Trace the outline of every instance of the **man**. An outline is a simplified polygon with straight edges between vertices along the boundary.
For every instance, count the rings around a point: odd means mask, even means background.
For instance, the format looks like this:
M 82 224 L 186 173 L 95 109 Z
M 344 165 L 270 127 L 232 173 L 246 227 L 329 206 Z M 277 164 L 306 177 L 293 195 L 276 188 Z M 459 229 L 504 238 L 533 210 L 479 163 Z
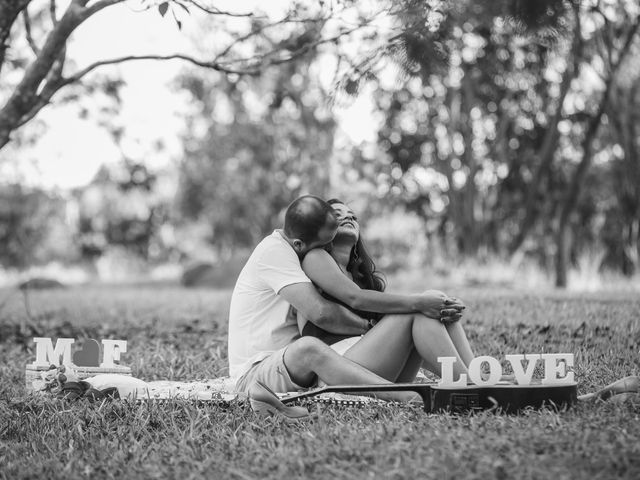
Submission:
M 364 334 L 370 327 L 369 323 L 346 308 L 323 298 L 302 270 L 299 262 L 309 250 L 330 244 L 336 235 L 338 225 L 332 207 L 318 197 L 304 196 L 295 200 L 287 209 L 283 229 L 275 231 L 257 246 L 240 274 L 232 295 L 229 318 L 229 372 L 231 377 L 237 379 L 237 391 L 246 392 L 257 381 L 278 392 L 294 391 L 311 386 L 319 379 L 328 384 L 382 384 L 391 382 L 360 365 L 338 354 L 320 340 L 312 337 L 300 338 L 296 318 L 291 314 L 290 306 L 294 307 L 307 318 L 329 330 L 352 335 Z M 446 306 L 446 295 L 438 298 L 405 296 L 408 312 L 438 311 Z M 399 393 L 385 396 L 399 401 L 414 397 L 412 393 Z M 389 303 L 397 306 L 398 295 L 388 294 Z

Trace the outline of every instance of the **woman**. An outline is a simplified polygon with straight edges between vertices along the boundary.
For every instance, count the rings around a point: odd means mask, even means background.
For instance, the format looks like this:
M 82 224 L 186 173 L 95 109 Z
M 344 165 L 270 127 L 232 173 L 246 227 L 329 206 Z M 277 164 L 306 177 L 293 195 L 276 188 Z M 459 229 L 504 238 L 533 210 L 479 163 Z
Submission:
M 328 332 L 315 325 L 298 315 L 298 324 L 302 335 L 313 335 L 323 340 L 344 356 L 392 382 L 412 382 L 422 365 L 440 376 L 440 365 L 437 361 L 437 356 L 455 356 L 458 360 L 454 366 L 454 374 L 467 373 L 467 368 L 474 356 L 465 333 L 459 321 L 464 306 L 456 299 L 448 298 L 446 307 L 441 310 L 439 319 L 431 318 L 419 313 L 405 314 L 383 314 L 370 311 L 384 312 L 379 303 L 380 294 L 385 288 L 385 283 L 365 249 L 356 217 L 348 206 L 338 199 L 328 200 L 335 212 L 340 226 L 330 248 L 313 250 L 307 253 L 302 263 L 303 270 L 325 297 L 342 304 L 364 318 L 368 318 L 371 329 L 362 336 L 350 337 Z M 445 295 L 440 292 L 432 291 L 434 295 Z

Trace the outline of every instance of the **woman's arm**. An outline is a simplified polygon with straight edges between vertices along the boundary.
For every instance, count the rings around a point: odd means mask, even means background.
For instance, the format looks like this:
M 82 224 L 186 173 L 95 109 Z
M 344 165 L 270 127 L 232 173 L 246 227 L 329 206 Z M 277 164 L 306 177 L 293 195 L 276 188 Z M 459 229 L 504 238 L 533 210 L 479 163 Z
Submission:
M 439 292 L 428 295 L 400 295 L 362 289 L 344 274 L 329 253 L 322 249 L 314 249 L 307 253 L 302 263 L 303 270 L 313 283 L 327 293 L 355 310 L 360 310 L 383 313 L 404 313 L 421 312 L 431 317 L 440 318 L 440 311 L 444 306 L 445 295 Z
M 305 335 L 305 328 L 310 323 L 314 325 L 315 333 L 310 334 L 326 341 L 325 336 L 342 336 L 346 337 L 360 335 L 367 332 L 371 326 L 368 320 L 361 317 L 340 304 L 335 304 L 338 309 L 340 314 L 337 316 L 331 317 L 321 321 L 316 320 L 312 321 L 305 317 L 301 312 L 297 312 L 296 318 L 300 334 Z

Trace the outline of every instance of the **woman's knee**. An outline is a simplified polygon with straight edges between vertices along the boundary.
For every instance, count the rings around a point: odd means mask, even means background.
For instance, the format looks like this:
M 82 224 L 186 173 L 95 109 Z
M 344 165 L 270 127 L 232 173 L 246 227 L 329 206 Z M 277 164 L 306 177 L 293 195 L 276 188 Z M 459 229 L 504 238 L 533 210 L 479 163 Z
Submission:
M 421 331 L 427 330 L 431 332 L 441 332 L 446 331 L 445 325 L 441 321 L 437 319 L 432 318 L 422 314 L 416 314 L 414 317 L 414 328 L 419 327 Z
M 420 293 L 423 295 L 431 295 L 438 294 L 445 298 L 447 297 L 447 294 L 439 290 L 431 289 L 427 289 Z
M 415 316 L 420 315 L 413 313 L 408 313 L 406 314 L 391 314 L 384 316 L 381 320 L 377 322 L 376 326 L 381 325 L 382 326 L 377 328 L 381 328 L 387 325 L 392 326 L 393 329 L 396 330 L 403 327 L 410 329 L 412 328 Z

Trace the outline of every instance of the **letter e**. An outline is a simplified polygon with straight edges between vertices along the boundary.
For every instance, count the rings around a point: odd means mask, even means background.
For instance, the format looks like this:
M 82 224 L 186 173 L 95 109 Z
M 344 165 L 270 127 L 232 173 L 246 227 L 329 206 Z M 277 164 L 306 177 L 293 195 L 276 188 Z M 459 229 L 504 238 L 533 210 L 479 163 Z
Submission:
M 561 354 L 543 354 L 541 355 L 545 363 L 545 376 L 541 384 L 551 385 L 574 384 L 574 371 L 567 371 L 567 367 L 573 367 L 574 363 L 574 354 L 559 353 Z
M 102 340 L 103 348 L 103 360 L 101 364 L 100 362 L 100 367 L 105 368 L 111 368 L 115 366 L 114 361 L 120 361 L 120 353 L 123 353 L 127 351 L 127 341 L 121 340 Z

